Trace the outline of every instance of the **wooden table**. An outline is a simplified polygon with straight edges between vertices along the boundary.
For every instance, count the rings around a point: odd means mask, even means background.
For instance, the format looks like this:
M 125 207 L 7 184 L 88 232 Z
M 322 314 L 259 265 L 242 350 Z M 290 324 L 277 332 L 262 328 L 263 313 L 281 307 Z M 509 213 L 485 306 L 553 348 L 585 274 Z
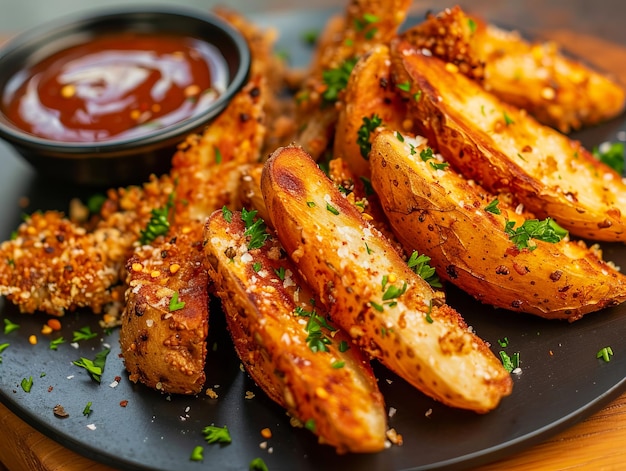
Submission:
M 518 471 L 557 470 L 573 469 L 622 470 L 626 463 L 626 393 L 584 421 L 542 443 L 503 460 L 480 467 L 475 471 L 493 471 L 497 470 Z M 115 471 L 108 466 L 92 461 L 65 448 L 32 428 L 0 404 L 0 428 L 2 435 L 0 442 L 0 471 Z M 543 17 L 538 21 L 529 24 L 537 27 L 539 34 L 567 45 L 567 49 L 593 64 L 617 76 L 626 84 L 626 44 L 620 44 L 588 34 L 576 27 L 569 29 L 553 28 L 545 29 L 545 22 L 551 18 Z M 614 24 L 616 17 L 622 19 L 626 16 L 626 3 L 606 0 L 606 5 L 602 2 L 601 8 L 613 13 L 612 18 L 606 17 L 610 24 Z M 586 2 L 576 1 L 562 4 L 563 12 L 579 21 L 584 21 Z M 471 8 L 490 16 L 490 12 L 502 7 L 503 1 L 493 1 L 473 0 Z M 554 5 L 560 3 L 556 0 L 552 5 L 551 15 L 556 11 Z

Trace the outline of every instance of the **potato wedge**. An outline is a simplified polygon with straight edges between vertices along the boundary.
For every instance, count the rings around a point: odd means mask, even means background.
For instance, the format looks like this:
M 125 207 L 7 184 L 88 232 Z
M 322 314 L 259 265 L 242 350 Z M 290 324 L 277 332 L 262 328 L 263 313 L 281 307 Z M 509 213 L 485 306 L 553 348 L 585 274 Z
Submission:
M 529 214 L 517 215 L 514 208 L 479 186 L 466 180 L 451 168 L 437 170 L 431 163 L 438 162 L 424 139 L 404 137 L 401 142 L 393 132 L 384 130 L 375 137 L 370 155 L 373 185 L 397 237 L 409 251 L 416 250 L 431 257 L 431 264 L 441 276 L 482 302 L 510 310 L 531 313 L 546 318 L 576 320 L 588 313 L 626 301 L 626 277 L 599 258 L 597 251 L 589 249 L 583 244 L 564 240 L 554 243 L 534 239 L 516 244 L 504 229 L 509 220 L 519 227 L 534 216 Z M 530 247 L 520 249 L 527 242 Z
M 394 84 L 390 77 L 391 67 L 389 50 L 386 45 L 377 45 L 365 54 L 357 63 L 351 73 L 340 108 L 335 134 L 333 149 L 334 157 L 342 159 L 346 161 L 356 176 L 369 178 L 368 152 L 366 135 L 360 138 L 359 131 L 364 124 L 364 120 L 380 119 L 381 123 L 393 129 L 401 129 L 406 113 L 406 106 L 403 97 L 396 92 Z M 363 142 L 363 149 L 358 143 Z
M 202 249 L 202 224 L 197 223 L 177 231 L 163 242 L 139 247 L 127 262 L 128 284 L 126 295 L 126 308 L 123 314 L 120 335 L 121 352 L 131 381 L 142 383 L 165 393 L 196 394 L 201 391 L 205 381 L 206 338 L 208 333 L 208 279 Z
M 270 216 L 283 246 L 329 311 L 333 321 L 349 333 L 355 342 L 368 353 L 426 394 L 448 405 L 484 413 L 495 408 L 502 398 L 512 391 L 512 379 L 485 343 L 470 331 L 458 313 L 444 303 L 443 293 L 434 291 L 430 285 L 412 271 L 384 237 L 372 226 L 365 222 L 358 211 L 335 187 L 301 148 L 290 147 L 277 150 L 267 161 L 262 177 L 262 190 Z
M 419 49 L 426 48 L 438 57 L 459 67 L 461 72 L 480 81 L 484 88 L 506 102 L 527 110 L 540 121 L 564 132 L 595 124 L 618 115 L 624 110 L 626 95 L 624 88 L 616 81 L 563 54 L 554 42 L 528 42 L 516 31 L 507 31 L 487 23 L 480 18 L 466 14 L 459 6 L 426 17 L 426 21 L 406 31 L 403 36 Z
M 614 170 L 597 160 L 579 142 L 573 141 L 552 128 L 540 124 L 524 112 L 502 102 L 462 74 L 451 71 L 441 59 L 423 55 L 406 42 L 399 39 L 392 44 L 392 59 L 397 80 L 408 81 L 411 85 L 411 96 L 421 90 L 421 100 L 409 100 L 409 115 L 413 120 L 417 134 L 421 135 L 467 178 L 475 179 L 493 193 L 504 191 L 512 193 L 529 210 L 541 219 L 552 217 L 572 234 L 585 238 L 608 241 L 626 241 L 626 184 Z
M 386 420 L 384 402 L 369 364 L 347 334 L 327 324 L 327 314 L 314 301 L 314 297 L 298 275 L 296 268 L 285 255 L 277 239 L 269 235 L 261 226 L 256 234 L 269 237 L 258 248 L 249 234 L 255 212 L 243 213 L 218 210 L 208 219 L 205 232 L 205 251 L 214 287 L 223 304 L 230 332 L 237 351 L 248 372 L 273 400 L 288 410 L 290 414 L 310 426 L 319 437 L 320 441 L 336 448 L 338 452 L 373 452 L 382 450 L 385 444 Z

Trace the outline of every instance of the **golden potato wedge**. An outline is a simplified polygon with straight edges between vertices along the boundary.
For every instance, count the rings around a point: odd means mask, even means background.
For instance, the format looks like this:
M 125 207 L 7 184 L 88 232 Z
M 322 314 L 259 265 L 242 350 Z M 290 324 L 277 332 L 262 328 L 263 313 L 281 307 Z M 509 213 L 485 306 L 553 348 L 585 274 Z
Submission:
M 596 250 L 589 249 L 583 244 L 562 239 L 553 243 L 544 240 L 555 234 L 547 225 L 530 240 L 513 237 L 504 229 L 510 220 L 518 229 L 527 220 L 537 220 L 530 214 L 517 215 L 515 209 L 474 183 L 469 182 L 451 168 L 443 168 L 424 138 L 399 137 L 386 129 L 375 137 L 370 155 L 373 185 L 397 237 L 409 251 L 416 250 L 431 257 L 431 264 L 441 276 L 484 303 L 507 309 L 535 314 L 545 318 L 577 320 L 585 314 L 626 301 L 626 277 L 602 260 Z
M 564 132 L 595 124 L 618 115 L 624 110 L 626 95 L 624 88 L 616 81 L 563 54 L 554 42 L 528 42 L 516 31 L 505 31 L 475 16 L 468 15 L 457 6 L 427 17 L 426 21 L 406 31 L 403 35 L 419 49 L 426 48 L 438 57 L 458 67 L 461 72 L 479 80 L 485 88 L 506 102 L 527 110 L 540 121 Z
M 377 45 L 365 54 L 357 63 L 351 73 L 340 108 L 333 146 L 334 157 L 342 159 L 346 161 L 356 176 L 369 178 L 368 152 L 369 142 L 367 135 L 360 136 L 360 128 L 370 132 L 377 122 L 393 129 L 401 129 L 406 115 L 406 107 L 404 99 L 396 91 L 390 76 L 391 64 L 389 50 L 386 45 Z
M 277 150 L 267 161 L 262 178 L 262 189 L 270 216 L 283 246 L 329 311 L 333 321 L 348 332 L 358 345 L 417 388 L 445 404 L 484 413 L 496 407 L 502 398 L 512 391 L 512 379 L 485 343 L 470 331 L 459 314 L 445 303 L 443 293 L 434 291 L 429 284 L 412 271 L 384 237 L 372 226 L 365 222 L 358 211 L 335 187 L 301 148 L 289 147 Z
M 423 55 L 406 42 L 399 39 L 392 44 L 392 57 L 396 79 L 410 83 L 412 96 L 421 90 L 420 100 L 409 100 L 409 114 L 416 128 L 416 133 L 421 135 L 467 178 L 474 179 L 494 193 L 505 191 L 512 193 L 525 207 L 541 219 L 551 217 L 572 234 L 585 238 L 608 241 L 626 241 L 626 185 L 619 174 L 593 157 L 579 142 L 573 141 L 552 128 L 542 125 L 522 111 L 499 100 L 462 74 L 451 71 L 441 59 Z
M 234 345 L 249 374 L 270 397 L 313 430 L 322 442 L 335 447 L 338 452 L 373 452 L 382 450 L 385 444 L 386 416 L 383 398 L 368 362 L 346 333 L 328 324 L 327 315 L 298 275 L 297 269 L 286 256 L 278 240 L 267 232 L 261 219 L 254 219 L 256 212 L 232 212 L 224 210 L 213 213 L 206 224 L 205 237 L 205 251 L 214 287 L 223 304 Z
M 166 240 L 139 247 L 127 262 L 128 286 L 126 293 L 126 308 L 123 314 L 120 335 L 121 352 L 131 380 L 166 393 L 198 394 L 204 385 L 205 379 L 206 338 L 208 333 L 208 279 L 202 249 L 203 224 L 197 223 L 176 231 Z

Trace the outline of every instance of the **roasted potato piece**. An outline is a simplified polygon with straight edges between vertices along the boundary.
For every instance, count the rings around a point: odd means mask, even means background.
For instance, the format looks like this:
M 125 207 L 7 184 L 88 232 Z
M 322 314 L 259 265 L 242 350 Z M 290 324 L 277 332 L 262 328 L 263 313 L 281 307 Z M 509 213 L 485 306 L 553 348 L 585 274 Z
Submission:
M 196 224 L 181 228 L 160 244 L 141 246 L 127 262 L 128 284 L 126 295 L 127 306 L 122 318 L 120 337 L 121 352 L 131 380 L 167 393 L 196 394 L 200 392 L 205 382 L 206 337 L 208 332 L 208 279 L 202 249 L 202 224 Z
M 469 182 L 451 168 L 435 168 L 443 167 L 423 138 L 404 137 L 400 141 L 392 131 L 383 131 L 374 138 L 370 155 L 372 183 L 397 237 L 407 249 L 428 255 L 440 275 L 484 303 L 507 309 L 535 314 L 546 318 L 576 320 L 588 313 L 626 301 L 626 277 L 601 260 L 597 251 L 589 249 L 584 244 L 563 240 L 551 243 L 554 232 L 547 224 L 529 240 L 523 239 L 518 242 L 504 228 L 512 221 L 517 229 L 528 220 L 537 220 L 530 214 L 518 215 L 514 208 L 474 183 Z
M 239 355 L 248 372 L 257 383 L 275 401 L 304 423 L 314 424 L 314 431 L 322 442 L 333 446 L 340 452 L 373 452 L 382 450 L 385 444 L 386 416 L 383 399 L 369 364 L 345 333 L 328 324 L 327 315 L 298 275 L 297 269 L 285 255 L 277 239 L 266 232 L 261 219 L 251 220 L 257 212 L 240 212 L 216 211 L 207 222 L 205 233 L 205 251 L 214 287 L 223 304 L 230 332 Z
M 540 124 L 524 112 L 502 102 L 462 74 L 451 71 L 441 59 L 423 55 L 406 42 L 399 40 L 392 44 L 392 59 L 397 80 L 411 83 L 411 97 L 421 90 L 422 94 L 419 100 L 409 100 L 408 110 L 417 134 L 423 135 L 451 164 L 467 178 L 474 179 L 494 193 L 504 191 L 509 192 L 541 219 L 551 217 L 572 234 L 585 238 L 608 241 L 626 241 L 626 185 L 619 174 L 598 160 L 578 142 L 571 140 L 554 129 Z
M 262 178 L 262 189 L 270 216 L 283 246 L 329 311 L 333 321 L 348 332 L 360 347 L 426 394 L 448 405 L 484 413 L 496 407 L 503 396 L 511 393 L 512 379 L 484 342 L 469 330 L 459 314 L 445 303 L 443 293 L 434 291 L 429 284 L 412 271 L 387 240 L 372 226 L 364 221 L 357 209 L 347 201 L 301 148 L 290 147 L 277 150 L 267 161 Z
M 401 129 L 406 115 L 406 106 L 402 96 L 396 92 L 394 84 L 390 77 L 391 68 L 389 50 L 386 45 L 377 45 L 365 54 L 357 63 L 351 73 L 340 108 L 336 129 L 333 149 L 335 158 L 340 158 L 346 161 L 356 176 L 369 178 L 368 151 L 368 140 L 365 131 L 370 132 L 377 122 L 394 129 Z
M 331 18 L 321 38 L 308 71 L 308 77 L 298 94 L 297 118 L 302 127 L 296 139 L 316 161 L 332 143 L 338 115 L 335 105 L 357 59 L 368 52 L 374 45 L 386 43 L 395 36 L 399 27 L 404 22 L 411 0 L 393 0 L 389 1 L 373 0 L 351 0 L 346 9 L 345 16 Z
M 527 42 L 517 31 L 505 31 L 474 16 L 466 15 L 458 6 L 435 15 L 429 15 L 426 20 L 403 34 L 419 49 L 425 48 L 444 60 L 458 67 L 461 72 L 480 81 L 484 87 L 504 101 L 527 110 L 540 121 L 565 132 L 588 125 L 592 125 L 616 116 L 623 111 L 626 98 L 625 88 L 614 80 L 561 53 L 559 47 L 553 42 Z

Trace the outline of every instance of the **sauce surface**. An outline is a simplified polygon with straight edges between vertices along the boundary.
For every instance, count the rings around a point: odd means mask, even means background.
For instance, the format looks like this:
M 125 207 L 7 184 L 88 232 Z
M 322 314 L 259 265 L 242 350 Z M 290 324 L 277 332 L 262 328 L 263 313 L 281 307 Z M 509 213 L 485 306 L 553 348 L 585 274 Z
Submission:
M 228 71 L 225 59 L 216 47 L 198 39 L 174 34 L 121 32 L 100 36 L 62 50 L 44 59 L 33 66 L 16 74 L 9 82 L 2 99 L 2 112 L 19 128 L 37 136 L 52 140 L 68 142 L 93 142 L 131 138 L 143 135 L 193 116 L 206 109 L 227 87 Z

